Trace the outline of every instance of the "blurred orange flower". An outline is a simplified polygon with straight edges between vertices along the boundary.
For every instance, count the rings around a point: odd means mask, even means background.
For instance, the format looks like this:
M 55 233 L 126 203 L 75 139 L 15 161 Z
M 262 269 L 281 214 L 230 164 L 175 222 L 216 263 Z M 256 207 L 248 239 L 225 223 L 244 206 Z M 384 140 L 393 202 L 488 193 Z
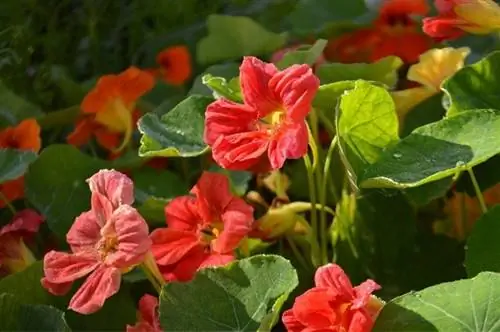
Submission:
M 0 148 L 8 148 L 24 150 L 30 150 L 35 152 L 39 152 L 41 147 L 40 128 L 36 120 L 34 119 L 27 119 L 20 122 L 16 127 L 8 127 L 0 131 Z M 0 192 L 4 195 L 4 200 L 0 200 L 0 208 L 6 206 L 7 203 L 23 197 L 24 195 L 24 177 L 22 177 L 0 184 Z
M 190 78 L 192 73 L 191 56 L 187 47 L 180 45 L 167 48 L 159 53 L 156 58 L 156 61 L 159 66 L 159 68 L 147 70 L 154 75 L 162 79 L 168 83 L 174 85 L 182 85 Z
M 381 7 L 377 18 L 373 23 L 372 27 L 357 30 L 336 39 L 330 40 L 325 50 L 325 57 L 330 61 L 338 61 L 346 63 L 367 62 L 374 62 L 384 57 L 392 55 L 400 57 L 406 63 L 413 63 L 418 61 L 418 56 L 433 46 L 433 39 L 422 33 L 419 23 L 411 17 L 415 15 L 423 16 L 427 15 L 429 11 L 429 7 L 426 0 L 386 0 Z
M 136 123 L 140 115 L 136 108 L 136 103 L 139 98 L 153 88 L 154 84 L 154 79 L 150 74 L 135 67 L 131 67 L 117 75 L 106 75 L 101 77 L 98 81 L 96 86 L 87 95 L 84 99 L 81 105 L 82 114 L 73 131 L 67 138 L 68 143 L 76 146 L 80 146 L 88 142 L 94 134 L 99 145 L 115 153 L 121 151 L 129 142 Z

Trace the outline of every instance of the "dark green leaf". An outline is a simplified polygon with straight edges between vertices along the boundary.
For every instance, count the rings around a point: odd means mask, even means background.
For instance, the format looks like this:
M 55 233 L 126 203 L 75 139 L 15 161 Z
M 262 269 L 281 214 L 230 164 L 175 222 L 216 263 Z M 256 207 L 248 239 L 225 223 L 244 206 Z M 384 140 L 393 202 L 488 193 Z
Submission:
M 193 280 L 187 283 L 172 282 L 164 286 L 160 298 L 160 320 L 164 331 L 192 331 L 196 330 L 211 331 L 229 330 L 234 331 L 255 331 L 260 328 L 264 331 L 270 331 L 271 326 L 262 326 L 263 322 L 271 323 L 273 317 L 279 313 L 281 304 L 298 284 L 297 274 L 291 264 L 283 257 L 271 255 L 260 255 L 234 262 L 222 267 L 204 269 L 198 272 Z
M 311 66 L 315 64 L 315 63 L 323 53 L 323 51 L 327 44 L 327 40 L 320 39 L 315 42 L 316 43 L 305 50 L 300 49 L 292 51 L 286 53 L 283 57 L 277 64 L 277 68 L 284 69 L 295 64 L 307 64 Z
M 157 197 L 168 200 L 172 199 L 178 196 L 184 195 L 188 193 L 189 189 L 187 185 L 177 174 L 167 170 L 163 170 L 161 171 L 153 169 L 144 168 L 136 171 L 131 175 L 134 182 L 135 196 L 138 203 L 142 203 L 153 197 Z
M 236 171 L 226 170 L 222 168 L 217 165 L 213 165 L 209 170 L 210 171 L 220 173 L 225 175 L 230 179 L 231 187 L 234 193 L 239 196 L 243 196 L 246 192 L 248 188 L 249 183 L 252 178 L 252 173 L 245 171 Z
M 36 160 L 37 154 L 33 152 L 24 150 L 6 149 L 0 149 L 0 183 L 15 179 L 23 175 L 27 170 L 29 165 Z
M 405 137 L 411 133 L 411 132 L 419 127 L 441 120 L 445 116 L 446 112 L 443 106 L 442 99 L 444 94 L 440 93 L 431 97 L 420 103 L 409 111 L 404 118 L 403 128 L 401 130 L 401 137 Z
M 143 216 L 148 223 L 150 225 L 158 227 L 164 226 L 166 221 L 165 217 L 165 213 L 164 211 L 165 207 L 170 201 L 169 199 L 165 199 L 156 197 L 150 197 L 143 202 L 138 208 L 139 213 Z
M 448 177 L 434 182 L 428 183 L 418 187 L 414 187 L 406 189 L 405 192 L 407 196 L 410 200 L 418 206 L 423 206 L 434 200 L 445 196 L 448 191 L 451 187 L 453 183 L 452 177 Z
M 14 125 L 23 120 L 27 118 L 37 117 L 43 115 L 43 113 L 38 106 L 36 106 L 14 94 L 13 92 L 8 89 L 2 81 L 0 81 L 0 127 Z
M 203 140 L 204 124 L 204 114 L 206 108 L 214 99 L 204 96 L 192 95 L 175 106 L 172 110 L 160 117 L 154 113 L 148 113 L 141 118 L 138 123 L 138 129 L 142 133 L 141 144 L 139 151 L 139 155 L 145 157 L 171 157 L 175 156 L 186 157 L 191 157 L 200 155 L 208 151 L 208 147 Z
M 500 114 L 491 110 L 475 110 L 473 111 L 465 112 L 419 128 L 403 139 L 395 146 L 385 151 L 378 161 L 369 167 L 359 182 L 365 187 L 396 187 L 403 188 L 414 187 L 451 176 L 483 162 L 487 160 L 500 152 Z

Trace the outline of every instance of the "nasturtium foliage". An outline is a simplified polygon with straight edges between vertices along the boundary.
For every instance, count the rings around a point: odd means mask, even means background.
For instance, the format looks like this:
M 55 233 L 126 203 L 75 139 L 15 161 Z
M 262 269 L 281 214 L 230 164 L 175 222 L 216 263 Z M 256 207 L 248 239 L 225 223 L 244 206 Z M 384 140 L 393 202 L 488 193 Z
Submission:
M 388 187 L 403 188 L 414 187 L 455 175 L 487 160 L 500 152 L 500 114 L 493 110 L 473 110 L 426 125 L 417 129 L 394 146 L 387 149 L 374 164 L 370 166 L 359 180 L 360 185 L 366 187 Z
M 72 146 L 56 144 L 48 147 L 42 151 L 39 157 L 31 166 L 25 177 L 25 195 L 32 205 L 44 216 L 49 227 L 60 239 L 64 239 L 74 220 L 80 213 L 90 208 L 90 191 L 86 180 L 99 170 L 108 167 L 105 161 L 88 156 Z
M 15 179 L 23 175 L 27 170 L 30 164 L 36 160 L 37 154 L 31 151 L 12 149 L 0 149 L 0 184 L 6 181 Z
M 139 155 L 145 157 L 192 157 L 200 155 L 208 151 L 208 147 L 203 140 L 204 124 L 204 114 L 206 108 L 214 99 L 206 96 L 192 95 L 182 101 L 171 110 L 164 114 L 160 117 L 154 112 L 146 114 L 138 121 L 138 128 L 142 135 L 141 140 L 141 145 L 139 149 Z
M 448 115 L 454 115 L 464 111 L 475 109 L 500 109 L 500 78 L 498 74 L 500 71 L 500 51 L 496 51 L 474 64 L 464 67 L 443 83 L 443 88 L 450 98 L 451 105 L 448 111 Z
M 187 194 L 189 191 L 188 185 L 184 182 L 178 174 L 168 170 L 157 170 L 149 168 L 141 169 L 134 172 L 131 177 L 134 182 L 135 197 L 137 203 L 143 203 L 153 197 L 160 197 L 167 200 L 175 198 L 175 197 Z
M 484 271 L 500 272 L 500 245 L 498 241 L 500 234 L 500 205 L 497 205 L 479 218 L 474 225 L 473 229 L 467 240 L 465 264 L 468 275 L 472 277 Z
M 322 56 L 323 51 L 327 44 L 327 40 L 319 39 L 314 44 L 307 48 L 301 48 L 297 50 L 287 52 L 283 57 L 276 65 L 280 69 L 284 69 L 292 65 L 297 64 L 307 64 L 311 66 Z
M 248 189 L 249 183 L 252 179 L 252 173 L 247 171 L 235 171 L 227 170 L 222 168 L 217 165 L 214 165 L 207 170 L 211 172 L 215 172 L 223 174 L 227 176 L 231 185 L 232 192 L 238 196 L 243 196 Z
M 333 83 L 325 84 L 320 86 L 313 101 L 313 106 L 322 110 L 323 114 L 333 123 L 335 122 L 335 111 L 337 106 L 338 100 L 343 93 L 347 90 L 353 89 L 355 87 L 355 83 L 352 81 L 341 81 Z
M 385 305 L 377 318 L 373 331 L 377 332 L 394 331 L 488 331 L 497 331 L 500 324 L 500 274 L 488 272 L 483 272 L 473 278 L 439 284 L 417 292 L 413 292 L 397 297 Z
M 226 330 L 243 331 L 255 331 L 259 329 L 266 331 L 271 329 L 270 323 L 275 321 L 274 316 L 279 314 L 281 305 L 298 283 L 297 274 L 292 265 L 283 257 L 272 255 L 259 255 L 230 263 L 226 266 L 203 269 L 197 273 L 192 281 L 186 283 L 172 282 L 165 285 L 160 296 L 160 320 L 162 327 L 165 331 L 195 330 L 214 331 Z
M 39 107 L 29 102 L 17 95 L 13 92 L 6 86 L 4 82 L 0 81 L 0 127 L 11 126 L 16 124 L 27 118 L 34 117 L 38 117 L 44 114 Z
M 226 63 L 216 64 L 208 67 L 200 74 L 195 78 L 192 86 L 189 92 L 189 95 L 201 95 L 212 96 L 213 92 L 203 81 L 203 76 L 210 75 L 215 78 L 224 78 L 228 82 L 235 77 L 239 76 L 239 68 L 240 64 L 236 62 L 228 62 Z
M 209 35 L 199 41 L 197 47 L 197 58 L 200 63 L 206 64 L 235 59 L 247 55 L 263 55 L 274 51 L 285 45 L 287 38 L 286 32 L 281 34 L 270 32 L 249 17 L 217 15 L 209 15 L 207 20 L 208 34 Z
M 207 74 L 202 77 L 202 83 L 208 87 L 213 91 L 214 98 L 223 98 L 237 102 L 242 102 L 242 97 L 240 88 L 239 83 L 239 79 L 235 78 L 228 80 L 222 77 L 217 77 Z

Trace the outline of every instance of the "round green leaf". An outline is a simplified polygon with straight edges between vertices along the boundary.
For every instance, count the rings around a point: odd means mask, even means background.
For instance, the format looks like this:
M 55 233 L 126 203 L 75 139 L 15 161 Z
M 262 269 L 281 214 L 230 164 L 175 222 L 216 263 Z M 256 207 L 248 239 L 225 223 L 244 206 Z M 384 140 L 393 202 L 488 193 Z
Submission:
M 500 237 L 500 205 L 496 205 L 485 214 L 478 219 L 474 225 L 472 232 L 467 240 L 465 263 L 466 269 L 469 276 L 474 276 L 481 272 L 485 271 L 500 272 L 500 244 L 498 240 Z
M 36 160 L 37 154 L 31 151 L 20 150 L 12 149 L 0 149 L 0 183 L 15 179 L 23 175 L 26 171 L 31 163 Z
M 258 255 L 220 267 L 203 269 L 197 273 L 192 281 L 187 283 L 172 282 L 165 285 L 160 296 L 160 319 L 162 327 L 165 331 L 256 331 L 260 328 L 264 331 L 271 331 L 270 322 L 275 322 L 275 315 L 279 314 L 281 305 L 298 283 L 297 274 L 290 262 L 282 257 L 273 255 Z
M 475 331 L 498 331 L 500 327 L 500 275 L 496 273 L 484 272 L 473 278 L 445 283 L 430 287 L 418 292 L 412 292 L 396 298 L 384 306 L 375 323 L 373 332 L 438 331 L 468 332 Z
M 62 239 L 64 239 L 74 220 L 79 214 L 90 209 L 90 191 L 86 180 L 100 169 L 106 167 L 106 162 L 93 158 L 82 153 L 74 147 L 69 145 L 51 145 L 42 151 L 39 157 L 31 166 L 25 178 L 25 195 L 35 208 L 46 217 L 49 228 Z
M 154 169 L 145 168 L 135 171 L 132 175 L 134 185 L 136 202 L 141 203 L 152 197 L 157 197 L 169 200 L 179 196 L 187 194 L 189 190 L 188 186 L 176 173 L 166 170 L 159 171 Z
M 182 101 L 167 113 L 160 117 L 154 113 L 149 113 L 143 116 L 138 123 L 138 128 L 142 135 L 141 140 L 141 145 L 139 149 L 139 155 L 143 157 L 191 157 L 200 155 L 209 150 L 203 139 L 204 127 L 204 114 L 206 108 L 214 99 L 206 96 L 191 95 L 186 99 Z
M 403 139 L 393 147 L 386 150 L 377 162 L 368 167 L 359 182 L 364 187 L 390 187 L 403 188 L 414 187 L 454 175 L 458 172 L 482 163 L 500 152 L 500 113 L 490 110 L 474 110 L 438 121 L 419 128 Z

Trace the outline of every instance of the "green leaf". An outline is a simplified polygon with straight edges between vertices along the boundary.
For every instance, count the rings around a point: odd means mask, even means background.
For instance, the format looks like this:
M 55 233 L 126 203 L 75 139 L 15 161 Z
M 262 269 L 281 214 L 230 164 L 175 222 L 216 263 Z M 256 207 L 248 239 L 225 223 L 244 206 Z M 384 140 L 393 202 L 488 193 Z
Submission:
M 46 305 L 28 305 L 20 303 L 13 295 L 5 293 L 0 294 L 0 330 L 5 331 L 70 331 L 70 329 L 66 323 L 63 312 L 53 307 Z
M 6 85 L 0 80 L 0 127 L 6 127 L 4 126 L 14 125 L 27 118 L 37 117 L 43 115 L 43 113 L 38 106 L 36 106 L 18 96 L 8 89 Z
M 412 292 L 396 298 L 384 306 L 375 323 L 373 332 L 399 331 L 397 332 L 414 331 L 497 331 L 500 324 L 500 274 L 485 272 L 471 279 L 461 280 L 445 283 L 430 287 L 418 292 Z
M 450 98 L 451 102 L 451 106 L 448 111 L 448 115 L 454 115 L 461 112 L 473 109 L 500 109 L 500 99 L 500 78 L 498 74 L 500 71 L 500 51 L 496 51 L 474 64 L 464 67 L 443 83 L 443 88 Z
M 0 149 L 0 184 L 7 181 L 15 179 L 23 175 L 27 170 L 29 165 L 36 160 L 37 154 L 31 151 L 11 149 Z
M 337 132 L 342 142 L 346 144 L 346 155 L 349 162 L 353 167 L 356 174 L 360 174 L 367 166 L 377 161 L 383 150 L 399 140 L 398 133 L 398 121 L 393 100 L 387 90 L 368 83 L 364 81 L 356 81 L 354 89 L 345 92 L 340 100 L 340 114 L 337 127 Z
M 148 113 L 141 118 L 138 123 L 138 128 L 142 135 L 141 140 L 141 145 L 139 149 L 139 155 L 143 157 L 189 157 L 198 156 L 208 151 L 208 147 L 203 140 L 204 124 L 204 115 L 206 107 L 213 101 L 213 98 L 203 96 L 191 95 L 186 99 L 177 104 L 172 110 L 160 117 L 154 113 Z M 158 110 L 155 112 L 161 112 L 164 110 Z
M 106 167 L 106 163 L 102 160 L 96 159 L 82 153 L 72 145 L 61 145 L 51 145 L 42 151 L 39 157 L 31 166 L 25 177 L 25 193 L 26 197 L 40 213 L 46 217 L 48 226 L 60 239 L 64 239 L 74 220 L 79 214 L 90 209 L 90 191 L 86 180 L 100 169 Z
M 408 188 L 404 191 L 409 199 L 418 206 L 423 206 L 429 203 L 434 200 L 445 196 L 448 191 L 451 187 L 453 183 L 453 179 L 450 177 L 433 182 L 427 183 L 421 186 Z
M 239 196 L 243 196 L 248 189 L 248 185 L 252 178 L 252 173 L 245 171 L 237 171 L 227 170 L 222 168 L 217 165 L 214 165 L 210 167 L 209 171 L 214 172 L 220 173 L 225 175 L 230 179 L 231 187 L 234 193 Z
M 403 65 L 403 61 L 399 57 L 393 56 L 389 56 L 372 63 L 356 63 L 352 64 L 334 63 L 329 63 L 319 66 L 316 72 L 322 84 L 333 83 L 333 82 L 362 79 L 364 80 L 380 82 L 392 88 L 397 83 L 398 77 L 398 70 Z
M 153 197 L 160 197 L 164 199 L 169 200 L 181 195 L 185 195 L 190 191 L 187 185 L 176 173 L 166 170 L 159 171 L 154 169 L 143 168 L 136 171 L 131 175 L 134 183 L 135 195 L 136 200 L 138 203 L 142 203 Z
M 264 331 L 270 331 L 271 326 L 262 326 L 260 323 L 273 321 L 273 315 L 279 314 L 280 307 L 277 303 L 281 304 L 298 284 L 297 274 L 291 264 L 281 256 L 269 255 L 258 255 L 220 267 L 203 269 L 197 273 L 192 281 L 187 283 L 172 282 L 164 285 L 160 298 L 160 321 L 164 331 L 192 331 L 196 330 L 211 331 L 231 330 L 236 331 L 256 331 L 260 328 Z
M 500 244 L 497 242 L 500 237 L 500 205 L 496 205 L 485 214 L 482 215 L 476 222 L 472 231 L 467 240 L 465 263 L 467 274 L 472 277 L 484 271 L 500 272 Z
M 366 12 L 366 8 L 364 0 L 351 0 L 340 5 L 336 2 L 329 0 L 300 0 L 297 4 L 295 8 L 290 14 L 288 18 L 294 32 L 303 34 L 310 33 L 319 32 L 328 24 L 336 22 L 348 22 L 362 15 Z
M 202 77 L 202 83 L 208 87 L 213 91 L 214 98 L 225 98 L 237 102 L 242 102 L 242 97 L 241 93 L 238 79 L 231 79 L 228 83 L 225 78 L 212 76 L 211 74 L 207 74 Z
M 165 226 L 165 215 L 164 208 L 171 200 L 157 197 L 148 197 L 138 208 L 139 212 L 144 218 L 148 223 L 150 225 L 158 227 Z
M 403 139 L 398 144 L 384 152 L 378 161 L 367 169 L 359 182 L 364 187 L 390 187 L 403 188 L 414 187 L 451 176 L 483 162 L 487 160 L 500 152 L 500 114 L 491 110 L 474 110 L 441 120 L 419 128 Z
M 189 90 L 189 95 L 199 95 L 212 96 L 212 92 L 202 81 L 203 76 L 209 74 L 215 77 L 220 77 L 224 78 L 228 81 L 235 77 L 239 76 L 239 69 L 240 63 L 230 62 L 229 63 L 217 64 L 206 68 L 204 72 L 196 77 L 194 81 L 193 85 L 190 91 Z
M 443 98 L 443 94 L 439 93 L 427 99 L 420 103 L 410 110 L 408 114 L 404 118 L 404 122 L 402 125 L 401 133 L 401 137 L 405 137 L 411 133 L 411 132 L 419 127 L 441 120 L 446 115 L 446 110 L 444 109 L 442 100 Z
M 325 84 L 320 86 L 313 101 L 313 106 L 316 108 L 321 108 L 332 122 L 334 122 L 335 116 L 335 110 L 338 102 L 338 98 L 347 90 L 353 89 L 355 86 L 355 81 L 340 81 L 333 83 Z
M 236 59 L 246 55 L 253 55 L 257 56 L 266 54 L 274 51 L 284 46 L 287 38 L 286 34 L 279 34 L 270 32 L 248 17 L 240 16 L 210 15 L 207 20 L 209 35 L 198 42 L 197 49 L 197 59 L 201 64 L 213 63 L 225 60 Z
M 327 44 L 327 41 L 323 39 L 319 39 L 311 46 L 307 49 L 302 49 L 291 51 L 286 53 L 281 60 L 277 64 L 278 69 L 284 69 L 292 65 L 297 64 L 307 64 L 311 66 L 315 64 L 319 57 L 322 56 L 323 51 Z

